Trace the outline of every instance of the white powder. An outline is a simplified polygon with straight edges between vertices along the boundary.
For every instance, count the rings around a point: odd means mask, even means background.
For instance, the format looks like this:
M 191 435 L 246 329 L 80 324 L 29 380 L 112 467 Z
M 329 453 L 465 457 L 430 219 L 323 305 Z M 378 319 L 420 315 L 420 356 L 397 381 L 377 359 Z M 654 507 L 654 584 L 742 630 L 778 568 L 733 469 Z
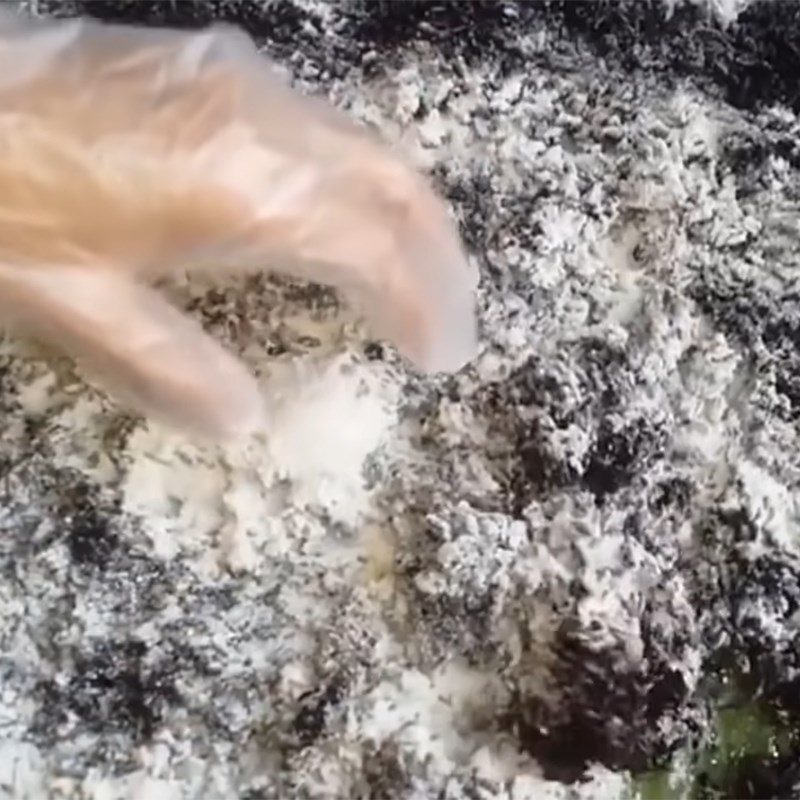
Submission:
M 291 509 L 316 508 L 332 520 L 357 528 L 369 502 L 363 470 L 367 457 L 384 443 L 396 417 L 396 389 L 378 369 L 369 370 L 342 357 L 320 363 L 314 359 L 301 359 L 274 367 L 263 384 L 269 408 L 269 430 L 249 443 L 225 449 L 195 446 L 184 438 L 150 423 L 136 431 L 129 442 L 126 454 L 128 465 L 122 486 L 125 511 L 143 518 L 157 553 L 168 558 L 185 545 L 201 565 L 214 571 L 213 563 L 201 555 L 214 551 L 213 538 L 222 529 L 237 568 L 255 568 L 254 552 L 245 540 L 252 536 L 270 552 L 286 538 L 280 527 L 292 524 Z
M 690 0 L 697 5 L 705 8 L 713 15 L 724 25 L 728 26 L 734 23 L 742 12 L 755 1 L 753 0 Z M 678 4 L 679 0 L 666 0 L 668 6 L 673 8 Z
M 272 409 L 267 441 L 275 475 L 291 481 L 293 501 L 298 505 L 319 504 L 335 519 L 354 526 L 363 507 L 364 481 L 363 471 L 367 457 L 387 441 L 396 417 L 397 387 L 377 368 L 369 369 L 341 359 L 321 365 L 298 360 L 287 366 L 282 374 L 273 376 L 266 388 Z
M 800 506 L 797 493 L 790 491 L 788 487 L 777 481 L 767 472 L 750 461 L 743 458 L 737 465 L 736 472 L 742 484 L 749 514 L 758 531 L 766 536 L 769 543 L 777 545 L 791 551 L 796 551 L 800 542 Z
M 17 581 L 2 586 L 2 644 L 20 666 L 0 705 L 12 738 L 0 746 L 0 782 L 16 797 L 40 797 L 43 781 L 67 798 L 227 798 L 259 783 L 269 796 L 354 797 L 366 755 L 379 743 L 396 750 L 404 798 L 617 798 L 630 788 L 627 776 L 593 766 L 587 783 L 569 786 L 545 780 L 518 740 L 498 724 L 510 688 L 548 697 L 554 606 L 561 602 L 587 629 L 597 623 L 599 644 L 620 642 L 631 661 L 641 655 L 641 607 L 652 601 L 649 621 L 670 632 L 692 617 L 684 579 L 662 582 L 700 515 L 726 491 L 736 493 L 767 538 L 797 554 L 796 427 L 768 420 L 749 453 L 743 431 L 755 410 L 744 379 L 743 354 L 732 339 L 716 334 L 684 290 L 698 270 L 720 270 L 773 287 L 796 279 L 790 268 L 758 250 L 745 260 L 733 251 L 750 233 L 780 242 L 774 221 L 792 175 L 778 159 L 763 168 L 771 180 L 746 197 L 716 171 L 726 124 L 745 131 L 751 123 L 688 91 L 662 93 L 613 75 L 526 66 L 524 74 L 501 74 L 498 65 L 449 63 L 411 53 L 404 65 L 371 82 L 356 73 L 334 80 L 331 91 L 353 114 L 403 141 L 421 165 L 439 165 L 478 208 L 478 239 L 491 268 L 481 299 L 485 348 L 471 369 L 441 390 L 406 373 L 394 362 L 363 362 L 360 337 L 321 301 L 272 282 L 223 285 L 216 300 L 205 298 L 199 281 L 188 288 L 213 333 L 240 351 L 260 378 L 269 410 L 269 427 L 251 441 L 229 449 L 204 446 L 150 423 L 136 423 L 128 436 L 111 435 L 124 419 L 109 401 L 57 372 L 1 350 L 21 395 L 5 422 L 3 455 L 30 457 L 25 415 L 46 422 L 45 456 L 10 478 L 14 502 L 0 511 L 6 530 L 17 531 L 37 513 L 44 521 L 29 536 L 41 550 L 8 553 Z M 674 469 L 699 488 L 681 519 L 645 515 L 641 543 L 624 525 L 649 485 L 601 510 L 585 487 L 556 486 L 521 500 L 522 511 L 507 513 L 509 466 L 519 467 L 518 443 L 506 430 L 521 421 L 545 428 L 555 461 L 581 471 L 595 444 L 596 421 L 582 415 L 604 384 L 572 359 L 572 344 L 590 335 L 625 351 L 637 368 L 624 412 L 609 417 L 615 426 L 640 418 L 667 426 L 672 436 L 661 466 L 640 468 L 651 484 Z M 132 773 L 115 779 L 108 764 L 81 780 L 55 777 L 102 742 L 83 727 L 45 753 L 22 743 L 36 703 L 25 704 L 40 667 L 39 641 L 68 643 L 42 669 L 57 681 L 70 680 L 68 653 L 129 636 L 147 645 L 149 666 L 190 653 L 207 671 L 186 660 L 175 667 L 182 699 L 166 712 L 148 745 L 134 751 Z M 55 466 L 120 495 L 116 555 L 146 557 L 163 570 L 165 589 L 156 610 L 138 601 L 140 573 L 79 572 L 67 552 L 63 522 L 36 492 L 37 475 Z M 543 366 L 558 388 L 559 410 L 575 417 L 560 428 L 547 419 L 539 396 L 516 409 L 506 395 L 491 403 L 483 395 L 528 362 Z M 279 741 L 333 681 L 346 685 L 340 701 L 320 704 L 322 721 L 303 747 Z M 489 652 L 468 668 L 457 657 L 483 612 Z M 700 667 L 698 648 L 676 664 L 690 684 Z M 520 42 L 529 55 L 549 51 L 547 30 Z M 58 640 L 48 627 L 66 607 L 72 617 Z M 249 327 L 239 340 L 228 323 L 244 317 Z M 281 768 L 295 780 L 291 791 L 280 791 Z M 740 3 L 716 3 L 716 13 L 732 15 Z M 569 606 L 577 579 L 588 597 Z M 486 188 L 473 188 L 468 178 L 488 172 Z M 330 5 L 305 3 L 330 22 Z M 618 146 L 599 145 L 603 130 Z M 377 486 L 366 480 L 374 460 Z
M 31 744 L 5 739 L 0 739 L 0 799 L 5 800 L 38 800 L 46 794 L 46 777 L 44 761 L 41 754 L 36 747 Z

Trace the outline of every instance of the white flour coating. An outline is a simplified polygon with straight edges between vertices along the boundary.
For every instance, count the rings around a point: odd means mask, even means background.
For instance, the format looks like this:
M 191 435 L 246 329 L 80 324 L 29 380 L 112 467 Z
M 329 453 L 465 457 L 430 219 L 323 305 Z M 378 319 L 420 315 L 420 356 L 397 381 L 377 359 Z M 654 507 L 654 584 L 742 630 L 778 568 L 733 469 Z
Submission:
M 268 428 L 257 440 L 223 450 L 198 446 L 151 424 L 134 433 L 129 443 L 130 460 L 122 486 L 124 510 L 147 521 L 146 529 L 156 552 L 168 558 L 185 545 L 206 568 L 217 543 L 233 568 L 254 569 L 261 565 L 258 553 L 280 553 L 297 522 L 293 510 L 310 507 L 324 514 L 331 522 L 345 524 L 358 531 L 369 508 L 363 473 L 366 459 L 383 444 L 394 423 L 396 399 L 390 396 L 394 387 L 383 388 L 379 369 L 368 370 L 341 358 L 319 364 L 312 359 L 277 366 L 263 385 L 270 410 Z
M 734 23 L 742 12 L 746 10 L 748 6 L 753 5 L 753 0 L 692 0 L 692 2 L 701 7 L 707 9 L 725 25 L 730 25 Z M 674 5 L 676 0 L 669 0 L 669 4 Z
M 663 637 L 697 633 L 689 578 L 673 566 L 696 546 L 695 526 L 725 498 L 746 504 L 757 524 L 756 549 L 798 554 L 797 429 L 758 410 L 774 393 L 751 373 L 744 347 L 713 330 L 687 293 L 698 271 L 756 277 L 768 289 L 794 280 L 790 265 L 759 250 L 745 260 L 734 250 L 747 236 L 781 237 L 780 220 L 794 209 L 787 166 L 770 156 L 767 184 L 747 195 L 716 169 L 726 131 L 757 125 L 682 86 L 670 91 L 624 80 L 599 68 L 565 71 L 540 66 L 554 43 L 539 31 L 522 42 L 529 60 L 524 74 L 430 58 L 424 48 L 369 81 L 354 73 L 330 81 L 330 95 L 353 115 L 403 142 L 421 166 L 442 168 L 452 185 L 485 174 L 483 191 L 467 182 L 467 204 L 480 202 L 481 244 L 490 267 L 480 299 L 485 342 L 473 367 L 449 383 L 425 382 L 407 373 L 392 353 L 372 362 L 363 355 L 361 334 L 325 293 L 268 280 L 233 280 L 212 294 L 200 280 L 171 289 L 216 335 L 240 352 L 259 376 L 270 412 L 267 430 L 242 447 L 211 448 L 143 422 L 125 420 L 107 400 L 78 381 L 69 365 L 20 357 L 21 344 L 5 344 L 1 359 L 18 394 L 6 413 L 2 454 L 21 461 L 7 479 L 12 501 L 0 509 L 1 531 L 17 531 L 3 553 L 15 579 L 0 583 L 1 651 L 10 654 L 10 675 L 0 694 L 0 798 L 53 797 L 87 800 L 265 797 L 364 798 L 390 791 L 398 798 L 548 800 L 627 796 L 631 777 L 594 764 L 585 783 L 547 779 L 516 728 L 502 720 L 520 702 L 567 706 L 566 688 L 555 683 L 557 638 L 565 608 L 598 651 L 618 649 L 621 662 L 640 663 L 647 645 L 642 612 Z M 523 486 L 513 515 L 508 509 L 508 473 L 522 469 L 518 427 L 536 428 L 541 441 L 536 458 L 582 472 L 599 436 L 591 405 L 610 386 L 626 403 L 603 418 L 617 432 L 641 421 L 666 431 L 669 451 L 661 462 L 639 465 L 612 502 L 599 506 L 587 486 L 559 478 L 538 493 Z M 91 705 L 45 721 L 60 737 L 31 745 L 29 733 L 47 700 L 32 701 L 45 679 L 64 706 L 84 696 L 102 702 L 80 674 L 101 671 L 107 640 L 117 652 L 129 638 L 147 647 L 139 667 L 173 685 L 179 700 L 167 700 L 144 744 L 123 730 L 99 734 L 81 720 L 95 720 Z M 75 483 L 73 472 L 120 502 L 110 515 L 117 540 L 105 564 L 76 566 L 75 542 L 59 532 L 71 524 L 52 498 Z M 677 476 L 696 486 L 689 512 L 650 513 L 643 498 L 656 484 Z M 613 358 L 593 373 L 579 346 L 593 337 L 626 354 L 634 365 L 617 380 Z M 536 388 L 552 380 L 559 393 L 526 401 L 502 392 L 533 359 Z M 697 684 L 702 652 L 689 645 L 667 653 L 690 690 Z M 774 608 L 757 609 L 777 641 L 786 633 Z M 42 423 L 32 456 L 26 417 Z M 315 89 L 318 77 L 300 71 L 299 85 Z M 88 670 L 72 662 L 85 651 L 95 654 Z M 644 519 L 636 536 L 629 529 L 632 508 Z M 131 713 L 123 698 L 107 714 Z M 308 4 L 324 18 L 332 15 L 326 4 Z

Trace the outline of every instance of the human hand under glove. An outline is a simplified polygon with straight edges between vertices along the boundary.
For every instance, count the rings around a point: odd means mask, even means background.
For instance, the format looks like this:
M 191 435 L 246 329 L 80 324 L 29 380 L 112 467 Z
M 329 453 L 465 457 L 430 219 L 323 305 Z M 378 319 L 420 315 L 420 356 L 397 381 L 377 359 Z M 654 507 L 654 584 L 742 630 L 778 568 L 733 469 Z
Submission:
M 260 426 L 263 404 L 254 378 L 240 362 L 158 295 L 147 283 L 177 269 L 266 268 L 339 287 L 367 313 L 376 335 L 388 337 L 419 367 L 430 372 L 457 370 L 472 356 L 476 342 L 474 302 L 475 274 L 470 270 L 445 207 L 411 168 L 342 114 L 283 85 L 246 35 L 224 24 L 193 32 L 109 25 L 83 20 L 39 22 L 0 8 L 0 321 L 54 343 L 91 368 L 116 394 L 140 410 L 199 433 L 219 438 L 248 432 Z

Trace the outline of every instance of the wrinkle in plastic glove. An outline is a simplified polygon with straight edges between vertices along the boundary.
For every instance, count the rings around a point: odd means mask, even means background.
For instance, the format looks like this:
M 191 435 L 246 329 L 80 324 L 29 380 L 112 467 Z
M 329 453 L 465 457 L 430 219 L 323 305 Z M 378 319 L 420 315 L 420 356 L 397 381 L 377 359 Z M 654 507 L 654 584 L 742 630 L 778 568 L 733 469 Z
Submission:
M 244 269 L 268 269 L 337 287 L 368 315 L 376 335 L 392 340 L 403 354 L 424 371 L 455 371 L 471 358 L 476 345 L 474 290 L 476 281 L 445 207 L 422 178 L 387 147 L 333 108 L 296 92 L 282 82 L 245 34 L 224 24 L 197 32 L 129 27 L 82 20 L 38 21 L 3 9 L 0 13 L 0 321 L 57 345 L 88 367 L 119 397 L 145 413 L 205 435 L 223 437 L 249 432 L 262 426 L 263 402 L 254 377 L 235 357 L 159 296 L 149 283 L 175 269 L 217 269 L 232 263 Z

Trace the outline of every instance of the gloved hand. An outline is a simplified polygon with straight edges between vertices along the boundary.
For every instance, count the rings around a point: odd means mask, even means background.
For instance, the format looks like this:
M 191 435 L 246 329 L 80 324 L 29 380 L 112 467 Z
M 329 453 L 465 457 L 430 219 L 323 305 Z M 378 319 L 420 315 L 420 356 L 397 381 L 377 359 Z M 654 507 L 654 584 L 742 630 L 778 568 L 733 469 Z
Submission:
M 148 282 L 175 269 L 220 269 L 221 264 L 278 271 L 340 288 L 369 315 L 376 335 L 390 338 L 420 369 L 450 372 L 470 359 L 477 343 L 473 293 L 476 281 L 445 208 L 419 175 L 388 149 L 337 111 L 284 85 L 246 35 L 224 24 L 193 32 L 108 25 L 84 20 L 39 21 L 0 8 L 0 321 L 51 341 L 93 369 L 116 394 L 142 411 L 215 438 L 247 432 L 260 425 L 263 403 L 254 379 L 242 364 L 150 288 Z

